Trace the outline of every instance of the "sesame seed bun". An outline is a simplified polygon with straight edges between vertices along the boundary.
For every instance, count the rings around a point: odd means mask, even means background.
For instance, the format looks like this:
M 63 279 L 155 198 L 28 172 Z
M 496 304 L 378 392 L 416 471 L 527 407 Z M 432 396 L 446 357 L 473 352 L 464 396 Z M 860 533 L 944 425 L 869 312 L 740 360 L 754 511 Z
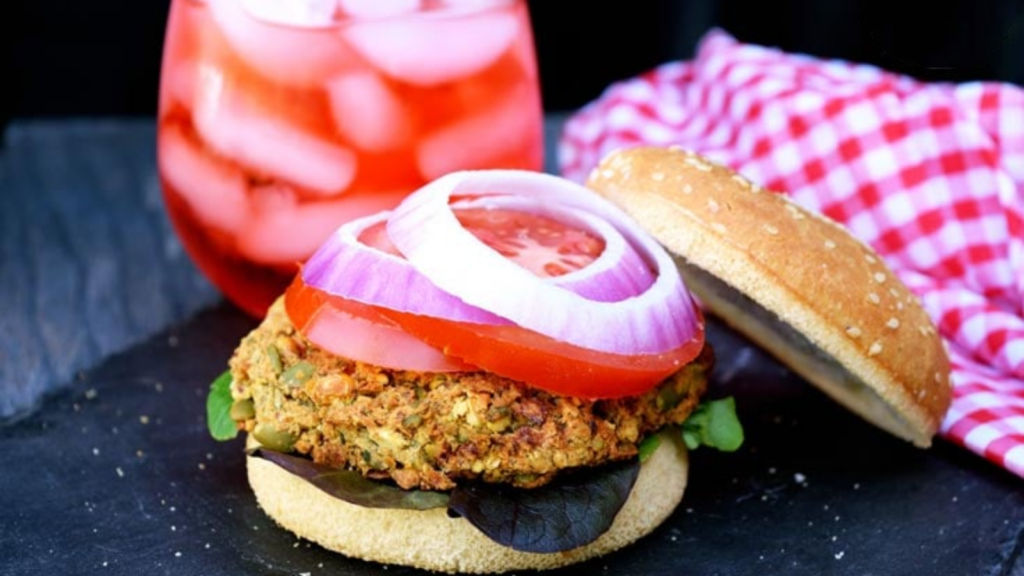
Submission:
M 631 543 L 652 531 L 666 519 L 681 501 L 687 483 L 688 455 L 680 435 L 663 432 L 659 447 L 644 463 L 627 501 L 616 517 L 610 529 L 593 543 L 562 553 L 541 554 L 516 551 L 493 542 L 462 518 L 450 518 L 443 508 L 423 511 L 370 508 L 351 504 L 328 495 L 310 483 L 263 459 L 247 457 L 248 478 L 259 504 L 269 516 L 284 528 L 326 548 L 354 558 L 443 572 L 486 573 L 555 568 L 609 553 Z M 250 436 L 248 446 L 259 446 Z
M 886 265 L 881 257 L 836 222 L 806 210 L 784 197 L 764 190 L 729 169 L 678 148 L 639 147 L 608 155 L 589 177 L 588 186 L 620 206 L 674 254 L 689 287 L 712 312 L 843 405 L 879 427 L 918 446 L 929 447 L 951 400 L 948 356 L 934 326 L 917 299 Z

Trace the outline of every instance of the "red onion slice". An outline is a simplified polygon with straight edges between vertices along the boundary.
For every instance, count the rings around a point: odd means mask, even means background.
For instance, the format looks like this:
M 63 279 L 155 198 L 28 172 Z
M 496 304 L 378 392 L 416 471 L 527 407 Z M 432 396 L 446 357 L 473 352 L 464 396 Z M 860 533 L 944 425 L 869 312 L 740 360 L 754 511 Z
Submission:
M 366 304 L 385 307 L 399 311 L 432 316 L 452 320 L 486 324 L 508 324 L 508 321 L 487 311 L 466 304 L 456 297 L 440 289 L 401 257 L 365 244 L 359 240 L 360 234 L 372 226 L 385 221 L 389 213 L 384 212 L 352 221 L 339 227 L 323 245 L 311 257 L 302 269 L 303 280 L 309 285 L 331 294 Z
M 520 326 L 566 343 L 598 351 L 622 354 L 656 354 L 675 349 L 698 337 L 701 327 L 692 297 L 685 288 L 673 262 L 664 249 L 618 208 L 578 184 L 547 174 L 513 170 L 460 171 L 437 179 L 406 198 L 388 217 L 387 229 L 391 240 L 413 266 L 440 289 L 469 304 L 506 318 Z M 497 194 L 511 194 L 583 210 L 609 223 L 655 268 L 656 278 L 649 288 L 637 296 L 616 302 L 593 301 L 555 284 L 546 282 L 492 250 L 460 225 L 450 205 L 453 196 L 491 196 Z
M 457 298 L 439 289 L 400 255 L 389 253 L 384 246 L 367 245 L 360 237 L 372 227 L 385 224 L 388 214 L 382 213 L 349 222 L 338 228 L 302 269 L 303 281 L 330 294 L 359 302 L 401 311 L 458 321 L 486 324 L 510 324 L 507 320 L 484 310 L 466 304 Z M 637 295 L 653 284 L 653 273 L 640 256 L 610 224 L 581 210 L 543 204 L 534 199 L 506 196 L 495 196 L 461 201 L 452 204 L 455 210 L 478 208 L 515 210 L 548 217 L 594 234 L 605 242 L 605 248 L 597 259 L 583 268 L 545 281 L 563 287 L 591 300 L 617 301 Z

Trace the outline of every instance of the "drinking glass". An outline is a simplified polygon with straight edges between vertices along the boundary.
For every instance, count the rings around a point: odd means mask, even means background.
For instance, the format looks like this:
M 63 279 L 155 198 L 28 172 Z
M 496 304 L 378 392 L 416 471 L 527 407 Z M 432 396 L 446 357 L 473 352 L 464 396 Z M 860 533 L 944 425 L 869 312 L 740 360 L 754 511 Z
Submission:
M 532 34 L 526 0 L 172 0 L 162 62 L 158 120 L 158 164 L 167 210 L 186 251 L 205 275 L 231 300 L 254 316 L 261 316 L 305 260 L 342 222 L 394 207 L 403 197 L 425 183 L 454 170 L 489 168 L 542 169 L 542 112 Z

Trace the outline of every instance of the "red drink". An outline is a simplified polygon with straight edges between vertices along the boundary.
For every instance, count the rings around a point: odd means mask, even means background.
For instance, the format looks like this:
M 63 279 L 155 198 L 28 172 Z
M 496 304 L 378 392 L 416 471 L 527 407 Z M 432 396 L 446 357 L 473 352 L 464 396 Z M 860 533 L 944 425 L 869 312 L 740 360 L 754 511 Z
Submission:
M 256 317 L 284 290 L 297 268 L 341 222 L 395 206 L 407 193 L 451 170 L 481 168 L 541 169 L 543 156 L 541 106 L 528 12 L 522 0 L 173 0 L 168 26 L 162 73 L 158 131 L 159 168 L 168 212 L 189 254 L 205 274 L 234 302 Z

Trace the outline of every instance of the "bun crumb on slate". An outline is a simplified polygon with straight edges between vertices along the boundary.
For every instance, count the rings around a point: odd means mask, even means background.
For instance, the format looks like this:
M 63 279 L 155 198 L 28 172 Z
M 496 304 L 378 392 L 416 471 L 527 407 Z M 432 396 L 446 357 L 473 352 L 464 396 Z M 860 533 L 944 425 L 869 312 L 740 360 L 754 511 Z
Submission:
M 917 299 L 872 249 L 854 238 L 844 227 L 761 187 L 729 169 L 695 154 L 678 148 L 639 147 L 610 154 L 590 175 L 588 186 L 620 206 L 674 254 L 689 287 L 711 311 L 846 407 L 878 426 L 921 447 L 929 446 L 951 401 L 949 360 L 937 330 Z

